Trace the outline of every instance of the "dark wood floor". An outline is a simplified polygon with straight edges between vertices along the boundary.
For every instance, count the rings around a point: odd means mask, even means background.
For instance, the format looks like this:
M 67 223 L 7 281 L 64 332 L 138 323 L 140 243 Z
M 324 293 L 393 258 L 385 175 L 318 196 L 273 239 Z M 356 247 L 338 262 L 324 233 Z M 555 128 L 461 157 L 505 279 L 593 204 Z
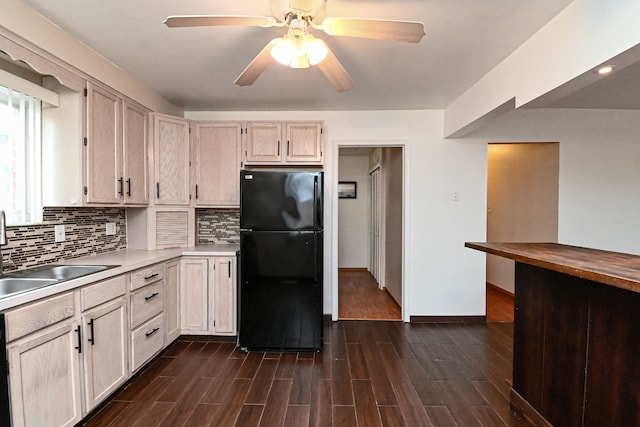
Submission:
M 386 426 L 525 426 L 510 410 L 508 401 L 512 364 L 512 323 L 462 324 L 408 324 L 400 322 L 360 321 L 340 321 L 325 323 L 325 345 L 322 353 L 243 353 L 230 341 L 200 341 L 183 337 L 171 346 L 125 389 L 119 392 L 87 425 L 120 427 L 141 426 Z

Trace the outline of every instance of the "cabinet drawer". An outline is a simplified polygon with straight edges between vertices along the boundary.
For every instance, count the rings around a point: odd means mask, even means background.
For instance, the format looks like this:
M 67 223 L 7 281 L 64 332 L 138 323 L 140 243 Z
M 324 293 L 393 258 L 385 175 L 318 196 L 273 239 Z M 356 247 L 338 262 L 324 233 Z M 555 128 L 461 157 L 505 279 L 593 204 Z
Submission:
M 141 269 L 131 273 L 130 277 L 131 281 L 131 291 L 135 290 L 147 285 L 163 279 L 164 277 L 164 264 L 157 264 L 155 265 Z
M 165 327 L 164 322 L 164 316 L 161 314 L 141 326 L 132 332 L 131 339 L 131 347 L 132 351 L 131 356 L 131 367 L 133 373 L 135 371 L 163 348 L 164 344 Z
M 144 322 L 163 311 L 164 307 L 164 282 L 162 281 L 143 288 L 131 294 L 131 327 L 132 329 L 137 327 Z
M 25 306 L 9 311 L 5 314 L 7 342 L 14 340 L 66 319 L 74 316 L 75 310 L 75 304 L 73 292 L 68 293 L 53 297 L 48 298 L 42 301 L 29 304 Z
M 126 294 L 127 278 L 126 274 L 94 284 L 81 289 L 81 310 L 84 311 L 120 296 Z

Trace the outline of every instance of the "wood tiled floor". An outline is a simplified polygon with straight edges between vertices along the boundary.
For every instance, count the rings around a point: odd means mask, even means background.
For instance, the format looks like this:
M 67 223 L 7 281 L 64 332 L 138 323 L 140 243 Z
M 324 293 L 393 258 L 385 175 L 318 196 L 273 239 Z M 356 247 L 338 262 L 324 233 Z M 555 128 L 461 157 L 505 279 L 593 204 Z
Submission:
M 367 271 L 363 269 L 340 269 L 338 273 L 339 311 L 338 315 L 340 320 L 401 320 L 401 308 L 386 289 L 382 290 L 378 289 L 378 285 L 374 277 Z
M 134 426 L 385 426 L 525 426 L 524 422 L 511 413 L 508 403 L 512 350 L 512 323 L 462 324 L 408 324 L 400 322 L 360 321 L 341 321 L 325 324 L 325 347 L 322 353 L 243 353 L 230 341 L 200 341 L 184 337 L 172 345 L 126 388 L 118 392 L 107 405 L 88 422 L 87 426 L 129 427 Z
M 488 322 L 514 322 L 514 296 L 501 289 L 487 284 L 486 297 L 486 316 Z

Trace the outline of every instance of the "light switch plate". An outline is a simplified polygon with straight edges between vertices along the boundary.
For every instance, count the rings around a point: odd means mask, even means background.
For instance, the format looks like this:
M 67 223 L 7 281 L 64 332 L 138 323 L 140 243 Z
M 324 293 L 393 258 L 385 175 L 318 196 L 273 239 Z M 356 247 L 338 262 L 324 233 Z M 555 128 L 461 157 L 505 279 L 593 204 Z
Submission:
M 63 242 L 66 240 L 65 231 L 65 226 L 64 224 L 54 225 L 54 238 L 55 242 Z
M 106 235 L 115 235 L 116 233 L 116 224 L 111 222 L 110 223 L 106 223 Z

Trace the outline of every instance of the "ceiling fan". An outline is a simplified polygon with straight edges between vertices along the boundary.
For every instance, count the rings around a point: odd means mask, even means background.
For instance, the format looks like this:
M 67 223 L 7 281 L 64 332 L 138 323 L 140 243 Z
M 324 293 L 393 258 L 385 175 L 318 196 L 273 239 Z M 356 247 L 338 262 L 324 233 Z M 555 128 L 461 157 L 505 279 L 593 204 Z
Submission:
M 345 36 L 416 43 L 420 42 L 425 33 L 423 24 L 419 22 L 357 18 L 346 18 L 332 17 L 323 19 L 325 0 L 271 0 L 273 17 L 230 15 L 187 15 L 166 17 L 164 24 L 168 27 L 236 26 L 265 27 L 288 27 L 286 36 L 272 39 L 243 71 L 235 81 L 238 86 L 248 86 L 253 84 L 271 62 L 275 60 L 292 68 L 305 68 L 316 64 L 324 75 L 338 92 L 348 91 L 354 86 L 354 82 L 339 61 L 322 40 L 313 36 L 310 30 L 322 30 L 327 34 L 337 36 Z

